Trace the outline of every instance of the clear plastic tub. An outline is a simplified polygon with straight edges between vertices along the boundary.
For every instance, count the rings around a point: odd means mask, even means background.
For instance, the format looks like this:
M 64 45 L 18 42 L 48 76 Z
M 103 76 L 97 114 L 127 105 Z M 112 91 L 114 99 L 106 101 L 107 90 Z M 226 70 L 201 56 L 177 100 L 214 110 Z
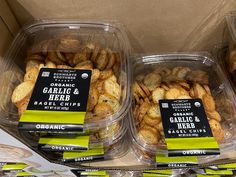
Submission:
M 176 82 L 183 84 L 178 86 L 184 89 L 186 91 L 181 90 L 178 99 L 189 99 L 198 97 L 202 97 L 204 93 L 212 96 L 215 107 L 214 111 L 218 112 L 217 116 L 213 116 L 207 112 L 207 116 L 210 120 L 217 121 L 221 129 L 213 131 L 213 134 L 220 146 L 220 149 L 223 153 L 223 148 L 232 145 L 232 150 L 235 138 L 235 128 L 236 122 L 235 115 L 235 96 L 233 90 L 220 67 L 216 62 L 207 56 L 198 54 L 185 54 L 170 54 L 146 56 L 141 57 L 134 60 L 133 69 L 133 95 L 132 108 L 130 114 L 130 118 L 131 134 L 135 142 L 141 146 L 150 154 L 155 154 L 159 150 L 166 151 L 166 146 L 162 129 L 162 124 L 159 120 L 155 126 L 155 122 L 150 122 L 150 119 L 143 120 L 143 117 L 148 114 L 152 115 L 150 110 L 144 106 L 140 108 L 139 104 L 147 102 L 154 104 L 155 97 L 152 101 L 152 91 L 146 89 L 156 90 L 154 83 L 158 83 L 157 85 L 161 87 L 163 91 L 161 97 L 165 97 L 165 99 L 177 99 L 175 98 L 170 98 L 170 95 L 166 96 L 167 90 L 176 87 Z M 143 136 L 143 126 L 149 132 L 160 135 L 152 140 Z M 196 92 L 189 92 L 193 86 L 193 82 Z M 180 94 L 188 92 L 183 98 Z M 154 74 L 154 76 L 150 77 L 150 73 Z M 141 97 L 147 95 L 146 99 Z M 174 93 L 174 97 L 179 94 Z M 137 90 L 137 84 L 140 86 Z M 205 110 L 209 109 L 204 106 Z M 151 80 L 143 80 L 151 78 Z M 179 70 L 178 67 L 182 67 Z
M 155 165 L 155 152 L 154 154 L 149 152 L 148 150 L 141 146 L 133 139 L 132 140 L 131 148 L 132 150 L 132 154 L 133 152 L 138 161 L 144 164 L 153 165 Z
M 129 177 L 142 177 L 142 172 L 136 171 L 128 171 L 127 174 Z
M 1 76 L 0 80 L 1 84 L 0 91 L 2 100 L 0 110 L 1 123 L 10 125 L 14 124 L 18 124 L 19 117 L 16 106 L 13 105 L 11 101 L 11 96 L 12 92 L 16 86 L 23 82 L 24 78 L 24 74 L 32 68 L 32 65 L 37 68 L 43 67 L 50 67 L 65 68 L 78 68 L 87 69 L 93 67 L 93 72 L 95 68 L 101 72 L 97 80 L 97 72 L 94 72 L 93 85 L 97 84 L 95 89 L 102 86 L 101 81 L 107 80 L 107 77 L 113 76 L 115 79 L 121 93 L 115 100 L 117 104 L 113 107 L 113 110 L 104 115 L 95 116 L 93 112 L 95 103 L 91 101 L 89 106 L 84 125 L 86 129 L 95 129 L 99 127 L 104 127 L 123 118 L 127 113 L 130 103 L 129 95 L 130 83 L 129 64 L 128 55 L 129 57 L 130 48 L 128 40 L 123 28 L 120 24 L 111 23 L 93 22 L 67 21 L 41 21 L 25 27 L 22 30 L 16 37 L 13 42 L 6 55 L 3 62 L 1 63 L 2 69 L 0 72 Z M 83 60 L 87 60 L 87 64 L 81 64 Z M 33 64 L 28 61 L 37 61 Z M 52 60 L 54 64 L 48 62 Z M 98 93 L 100 98 L 102 93 Z M 104 72 L 104 70 L 109 70 L 108 72 Z M 104 60 L 104 55 L 106 56 Z
M 86 176 L 88 175 L 88 176 L 94 177 L 99 176 L 97 177 L 102 176 L 106 177 L 106 176 L 99 174 L 101 175 L 94 175 L 96 174 L 96 170 L 95 170 L 95 174 L 93 174 L 89 175 L 91 173 L 88 173 L 85 175 L 86 173 L 82 173 L 84 172 L 82 171 L 86 171 L 90 172 L 91 171 L 93 172 L 94 170 L 89 170 L 91 169 L 85 170 L 80 170 L 79 168 L 78 172 L 76 168 L 73 173 L 77 175 L 75 176 Z M 107 172 L 106 170 L 107 176 L 108 177 L 125 177 L 126 175 L 127 174 L 123 171 L 114 171 L 108 170 Z M 81 174 L 78 173 L 82 172 Z
M 89 147 L 92 147 L 97 145 L 102 144 L 106 146 L 111 144 L 118 139 L 120 139 L 120 137 L 123 137 L 127 129 L 126 125 L 125 124 L 126 120 L 123 120 L 123 119 L 119 121 L 112 124 L 108 126 L 95 131 L 91 131 L 88 133 L 87 133 L 89 136 Z M 21 137 L 24 142 L 32 147 L 37 149 L 40 136 L 40 134 L 39 133 L 35 133 L 25 132 L 18 131 L 19 137 Z M 72 137 L 76 135 L 74 134 L 70 134 L 72 135 L 66 134 L 68 135 L 58 134 L 45 134 L 42 136 L 53 137 L 61 136 L 66 137 Z
M 235 91 L 236 77 L 236 12 L 231 12 L 231 13 L 226 15 L 226 18 L 227 28 L 223 37 L 224 37 L 224 43 L 220 44 L 213 49 L 213 52 L 216 56 L 218 60 L 232 84 Z
M 122 171 L 108 171 L 109 175 L 113 177 L 113 176 L 116 177 L 125 177 L 126 176 L 126 172 Z
M 18 70 L 14 68 L 8 68 L 10 69 L 6 71 L 1 74 L 0 75 L 0 84 L 1 88 L 0 97 L 2 101 L 0 103 L 0 107 L 1 115 L 0 113 L 1 123 L 3 125 L 13 125 L 17 124 L 17 120 L 19 119 L 16 114 L 17 112 L 17 108 L 11 103 L 10 99 L 13 91 L 16 85 L 20 84 L 21 81 L 23 81 L 23 73 Z M 1 72 L 3 70 L 2 68 Z
M 119 158 L 123 156 L 125 156 L 129 149 L 129 142 L 127 134 L 127 129 L 125 129 L 122 134 L 119 135 L 121 136 L 117 136 L 116 139 L 112 140 L 104 141 L 103 143 L 104 155 L 104 159 L 98 159 L 98 161 L 109 160 Z M 48 160 L 54 163 L 66 163 L 64 162 L 63 161 L 63 151 L 46 151 L 38 149 L 37 143 L 35 141 L 29 142 L 30 141 L 26 142 L 24 139 L 23 143 L 29 146 L 30 144 L 31 149 L 32 149 L 37 152 L 42 156 Z M 84 164 L 89 163 L 97 160 L 87 160 L 89 161 L 78 162 L 78 163 L 72 162 L 68 162 L 65 164 L 74 168 L 77 168 L 79 163 Z M 95 146 L 99 145 L 95 143 L 94 144 L 90 144 L 91 146 L 95 145 Z M 100 148 L 100 143 L 99 146 Z
M 159 172 L 153 173 L 149 173 L 151 172 L 146 173 L 144 172 L 140 172 L 136 171 L 136 172 L 131 171 L 130 173 L 129 171 L 129 176 L 132 177 L 155 177 L 159 176 L 162 177 L 160 176 L 165 177 L 185 177 L 185 175 L 181 173 L 178 172 L 180 171 L 174 171 L 173 174 L 169 174 L 161 173 L 162 172 L 158 173 Z
M 126 129 L 124 134 L 116 139 L 116 140 L 109 142 L 108 141 L 105 145 L 104 143 L 104 155 L 102 160 L 109 160 L 119 158 L 123 156 L 128 152 L 129 146 L 129 142 L 127 138 Z M 94 159 L 86 161 L 86 160 L 82 162 L 75 162 L 72 158 L 72 161 L 70 162 L 64 162 L 64 160 L 62 158 L 62 153 L 58 152 L 56 153 L 59 155 L 59 159 L 61 159 L 61 161 L 73 167 L 74 166 L 76 166 L 76 164 L 81 164 L 81 163 L 86 165 L 87 162 L 96 161 L 98 160 Z M 102 159 L 98 159 L 99 161 Z

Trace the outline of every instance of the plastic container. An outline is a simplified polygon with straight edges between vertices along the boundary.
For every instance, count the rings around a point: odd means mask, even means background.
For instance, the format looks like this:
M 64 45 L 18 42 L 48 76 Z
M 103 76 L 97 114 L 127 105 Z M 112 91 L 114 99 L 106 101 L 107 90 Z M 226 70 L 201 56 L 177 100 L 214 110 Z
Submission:
M 104 154 L 103 159 L 94 160 L 94 159 L 86 161 L 86 160 L 80 162 L 76 162 L 76 164 L 72 159 L 72 162 L 63 162 L 63 151 L 50 151 L 52 152 L 47 151 L 39 150 L 36 143 L 32 144 L 32 141 L 31 144 L 31 149 L 32 149 L 37 152 L 42 156 L 48 160 L 54 163 L 64 163 L 74 168 L 75 168 L 79 167 L 77 165 L 81 163 L 82 164 L 89 163 L 95 161 L 111 160 L 112 159 L 119 158 L 125 155 L 128 151 L 129 147 L 129 142 L 126 133 L 126 129 L 125 129 L 123 134 L 117 137 L 116 139 L 104 142 L 103 144 Z M 30 145 L 26 142 L 25 143 L 26 145 Z M 96 146 L 96 144 L 91 144 L 91 146 L 94 145 Z
M 118 122 L 116 122 L 108 126 L 95 131 L 95 130 L 91 132 L 91 130 L 88 134 L 90 138 L 89 143 L 89 147 L 92 147 L 99 144 L 107 145 L 111 144 L 115 141 L 121 137 L 123 137 L 127 129 L 126 125 L 125 124 L 126 121 L 122 119 Z M 39 137 L 40 139 L 40 135 L 39 133 L 35 133 L 25 132 L 18 131 L 19 137 L 21 137 L 24 142 L 25 140 L 25 143 L 37 149 L 38 145 Z M 71 137 L 75 136 L 74 134 L 68 135 L 70 134 L 65 135 L 61 134 L 45 134 L 43 135 L 49 137 L 51 136 L 52 138 L 58 136 Z
M 129 148 L 129 142 L 127 138 L 127 134 L 124 134 L 123 135 L 119 137 L 118 136 L 116 140 L 109 142 L 108 141 L 105 145 L 104 143 L 104 159 L 101 160 L 109 160 L 122 157 L 123 156 L 126 154 Z M 76 168 L 76 164 L 80 164 L 81 163 L 83 164 L 87 162 L 96 161 L 100 161 L 101 159 L 96 160 L 96 159 L 80 162 L 78 160 L 76 163 L 73 159 L 71 162 L 65 162 L 62 158 L 62 153 L 57 152 L 59 159 L 66 164 L 67 164 L 73 167 L 74 165 Z M 125 132 L 126 133 L 126 129 Z
M 185 175 L 181 173 L 178 173 L 178 171 L 174 171 L 173 174 L 168 174 L 162 173 L 164 174 L 160 173 L 156 172 L 157 173 L 151 173 L 139 172 L 135 172 L 131 171 L 133 172 L 129 172 L 129 176 L 132 177 L 155 177 L 159 176 L 168 177 L 184 177 Z
M 232 82 L 234 86 L 236 82 L 236 61 L 235 63 L 236 54 L 235 56 L 236 50 L 236 13 L 234 12 L 226 15 L 227 28 L 224 37 L 224 39 L 226 47 L 223 46 L 224 43 L 220 46 L 215 47 L 213 53 L 217 56 L 218 60 L 225 72 L 228 76 Z
M 16 85 L 20 84 L 21 81 L 23 81 L 23 73 L 18 70 L 14 68 L 8 68 L 10 69 L 4 72 L 5 73 L 0 74 L 0 81 L 1 89 L 0 96 L 1 100 L 0 107 L 1 115 L 0 113 L 1 123 L 3 125 L 13 125 L 17 124 L 18 118 L 17 114 L 16 116 L 17 110 L 17 108 L 11 103 L 10 99 L 13 91 Z M 2 68 L 1 72 L 3 70 Z
M 204 87 L 204 94 L 211 94 L 214 100 L 216 107 L 215 109 L 219 114 L 222 120 L 220 121 L 221 131 L 219 131 L 222 138 L 215 137 L 219 142 L 221 152 L 223 153 L 224 147 L 233 147 L 235 138 L 235 115 L 235 96 L 231 87 L 220 67 L 214 60 L 202 54 L 176 54 L 154 55 L 141 57 L 134 60 L 133 69 L 133 92 L 137 93 L 137 86 L 134 90 L 134 84 L 135 82 L 139 84 L 143 82 L 147 75 L 155 70 L 160 76 L 151 77 L 155 79 L 159 77 L 159 83 L 164 90 L 165 95 L 167 90 L 173 86 L 169 82 L 175 83 L 176 81 L 180 82 L 184 79 L 188 80 L 187 85 L 182 84 L 182 87 L 188 90 L 188 86 L 192 87 L 191 83 L 199 83 L 203 85 L 208 85 L 208 87 Z M 164 139 L 164 135 L 162 131 L 162 123 L 155 127 L 155 124 L 151 125 L 146 122 L 142 125 L 139 119 L 143 120 L 141 116 L 138 120 L 136 115 L 140 115 L 144 116 L 148 110 L 144 111 L 144 115 L 141 111 L 137 113 L 138 99 L 141 99 L 141 103 L 147 101 L 147 98 L 143 99 L 139 98 L 135 94 L 135 98 L 133 95 L 132 108 L 130 114 L 130 123 L 131 135 L 136 143 L 137 144 L 150 154 L 156 154 L 157 150 L 166 151 L 166 145 Z M 155 132 L 158 131 L 160 136 L 154 143 L 144 138 L 139 133 L 141 126 L 145 126 Z M 188 67 L 188 69 L 179 70 L 176 67 Z M 154 83 L 154 81 L 145 81 L 146 85 Z M 182 98 L 177 99 L 190 99 L 192 98 L 189 94 L 188 97 Z M 145 87 L 142 87 L 143 93 L 147 95 L 147 91 L 145 92 Z M 168 95 L 163 97 L 170 99 Z M 206 115 L 210 118 L 210 113 Z M 174 72 L 172 68 L 176 68 Z M 213 134 L 217 134 L 216 130 Z M 195 92 L 191 94 L 194 96 Z M 152 100 L 149 101 L 153 104 Z M 201 70 L 200 74 L 198 70 Z M 201 96 L 199 92 L 199 97 Z
M 155 165 L 155 152 L 154 154 L 152 153 L 151 153 L 143 147 L 141 146 L 133 139 L 132 141 L 131 150 L 132 148 L 132 153 L 134 154 L 138 161 L 144 164 L 151 165 Z
M 96 63 L 91 63 L 102 71 L 102 70 L 111 68 L 113 74 L 116 76 L 121 92 L 119 99 L 120 106 L 112 113 L 105 116 L 101 116 L 99 120 L 95 118 L 94 114 L 87 114 L 84 127 L 90 130 L 105 127 L 123 118 L 127 112 L 130 104 L 129 93 L 130 85 L 129 62 L 128 57 L 130 52 L 129 43 L 121 25 L 113 23 L 91 22 L 69 21 L 41 21 L 25 27 L 22 30 L 15 38 L 4 59 L 4 61 L 1 65 L 3 69 L 0 71 L 1 77 L 1 84 L 0 91 L 2 100 L 0 110 L 1 124 L 13 125 L 17 125 L 19 118 L 17 109 L 11 102 L 11 96 L 12 92 L 17 85 L 22 82 L 26 70 L 31 67 L 26 68 L 26 60 L 40 60 L 40 63 L 46 64 L 45 59 L 48 58 L 56 63 L 58 67 L 65 67 L 64 63 L 73 67 L 81 67 L 80 65 L 78 66 L 85 55 L 89 55 L 89 59 L 91 60 L 95 58 Z M 106 63 L 100 64 L 96 58 L 100 57 L 102 49 L 106 54 Z M 100 79 L 108 76 L 103 73 Z M 59 63 L 65 59 L 68 59 L 63 63 Z M 57 58 L 55 62 L 55 53 Z M 77 56 L 74 55 L 77 51 Z M 89 52 L 85 50 L 90 50 Z
M 128 171 L 127 174 L 129 177 L 142 177 L 142 172 L 136 171 Z
M 103 147 L 105 153 L 104 156 L 104 160 L 107 160 L 117 158 L 124 156 L 127 152 L 129 148 L 129 144 L 128 137 L 126 134 L 127 130 L 127 128 L 124 124 L 128 122 L 121 120 L 122 125 L 120 130 L 116 132 L 113 136 L 98 140 L 91 140 L 89 144 L 89 148 L 92 148 Z M 29 146 L 48 160 L 53 162 L 56 163 L 61 163 L 62 161 L 63 151 L 57 150 L 47 151 L 38 148 L 38 139 L 39 137 L 34 134 L 26 132 L 18 132 L 17 137 L 21 139 L 21 140 L 25 145 Z M 71 166 L 75 165 L 74 167 L 77 167 L 76 166 L 75 163 L 69 163 Z M 68 134 L 64 136 L 74 136 L 74 134 L 68 135 L 70 134 Z M 61 136 L 55 134 L 52 136 Z M 82 163 L 86 163 L 86 161 L 84 162 L 80 162 Z
M 109 175 L 113 177 L 113 176 L 116 177 L 122 177 L 126 176 L 126 172 L 122 171 L 108 171 Z
M 90 170 L 92 169 L 84 170 L 76 169 L 71 171 L 77 176 L 87 176 L 87 175 L 89 176 L 102 176 L 106 177 L 105 176 L 101 174 L 97 175 L 95 175 L 97 170 Z M 126 176 L 126 173 L 123 171 L 117 171 L 119 170 L 113 171 L 109 170 L 105 172 L 107 173 L 107 177 L 122 177 Z M 90 174 L 91 171 L 92 174 Z M 95 174 L 93 173 L 94 171 L 95 173 Z M 102 172 L 104 172 L 103 170 Z M 80 173 L 81 171 L 81 175 Z M 85 173 L 83 173 L 84 171 Z M 87 173 L 85 172 L 89 172 Z M 86 175 L 84 174 L 88 174 Z

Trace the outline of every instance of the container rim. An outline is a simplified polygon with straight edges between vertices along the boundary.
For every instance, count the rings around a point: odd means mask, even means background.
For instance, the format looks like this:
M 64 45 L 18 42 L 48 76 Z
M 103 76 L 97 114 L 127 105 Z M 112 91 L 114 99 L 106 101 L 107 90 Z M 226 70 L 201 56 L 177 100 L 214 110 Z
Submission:
M 210 53 L 202 51 L 198 51 L 200 52 L 170 52 L 158 54 L 142 55 L 137 55 L 132 56 L 133 60 L 133 65 L 135 65 L 142 62 L 142 63 L 147 62 L 151 63 L 163 62 L 163 61 L 165 62 L 173 60 L 190 61 L 188 60 L 197 61 L 201 61 L 205 64 L 210 65 L 216 63 L 214 59 L 212 59 L 212 57 Z

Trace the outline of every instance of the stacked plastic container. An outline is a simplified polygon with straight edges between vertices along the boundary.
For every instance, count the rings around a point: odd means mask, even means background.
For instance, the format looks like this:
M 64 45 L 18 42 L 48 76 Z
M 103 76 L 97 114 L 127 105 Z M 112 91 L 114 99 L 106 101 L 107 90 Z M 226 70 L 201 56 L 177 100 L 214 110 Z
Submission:
M 128 58 L 129 54 L 129 43 L 125 34 L 122 28 L 119 24 L 92 22 L 64 21 L 41 21 L 33 24 L 24 28 L 16 37 L 6 55 L 1 65 L 3 69 L 0 71 L 1 77 L 0 81 L 1 104 L 0 111 L 1 125 L 16 129 L 17 127 L 21 111 L 19 107 L 18 108 L 12 103 L 11 99 L 14 89 L 28 77 L 36 77 L 25 74 L 33 67 L 43 68 L 82 69 L 88 69 L 92 70 L 92 80 L 93 84 L 98 84 L 93 88 L 97 89 L 96 93 L 90 90 L 92 98 L 88 98 L 88 104 L 84 127 L 85 132 L 84 135 L 89 135 L 89 147 L 102 147 L 104 150 L 104 159 L 112 159 L 124 155 L 128 149 L 127 142 L 125 137 L 127 129 L 126 124 L 126 115 L 128 111 L 130 103 L 130 85 L 129 62 Z M 98 99 L 103 94 L 104 97 L 103 91 L 99 92 L 97 90 L 103 88 L 103 81 L 112 77 L 120 92 L 117 98 L 112 100 L 109 103 L 113 110 L 106 114 L 102 114 L 103 110 L 99 110 L 100 116 L 96 115 L 94 109 L 99 100 L 94 101 L 94 93 Z M 45 133 L 33 131 L 29 132 L 20 130 L 18 136 L 33 148 L 37 148 L 40 136 L 54 137 L 63 136 L 70 138 L 83 135 L 75 132 L 52 133 L 48 132 Z M 39 150 L 48 157 L 55 157 L 54 160 L 62 160 L 62 154 L 64 150 L 46 152 Z
M 74 176 L 95 176 L 110 177 L 125 177 L 126 175 L 126 173 L 121 171 L 105 171 L 89 170 L 85 170 L 75 169 L 71 171 L 76 175 Z
M 162 55 L 155 55 L 139 57 L 135 59 L 133 64 L 132 93 L 133 95 L 132 106 L 129 119 L 132 139 L 132 147 L 133 151 L 136 155 L 137 159 L 147 164 L 160 165 L 156 156 L 158 154 L 163 154 L 167 156 L 167 151 L 162 124 L 160 117 L 160 112 L 158 106 L 160 99 L 183 99 L 202 98 L 206 113 L 213 135 L 218 143 L 220 148 L 221 155 L 205 156 L 198 157 L 198 163 L 212 162 L 224 156 L 224 153 L 228 152 L 233 152 L 235 137 L 235 123 L 236 117 L 235 110 L 235 96 L 231 86 L 225 75 L 220 68 L 219 64 L 204 54 L 164 54 Z M 207 109 L 208 103 L 205 102 L 203 96 L 206 94 L 211 95 L 214 101 L 213 105 L 214 110 Z M 219 125 L 217 129 L 213 126 L 216 124 Z
M 160 176 L 165 177 L 171 176 L 172 177 L 182 177 L 180 176 L 184 177 L 186 175 L 184 175 L 186 171 L 187 170 L 181 170 L 183 169 L 177 170 L 166 169 L 164 170 L 146 170 L 141 172 L 137 172 L 136 170 L 136 172 L 130 171 L 127 176 L 134 177 L 156 177 Z
M 13 130 L 17 128 L 20 116 L 27 108 L 12 103 L 12 94 L 17 86 L 26 80 L 36 79 L 35 70 L 42 68 L 83 69 L 92 71 L 90 94 L 88 99 L 87 110 L 83 127 L 84 132 L 51 132 L 25 131 L 19 130 L 16 136 L 32 148 L 38 150 L 46 157 L 51 160 L 72 165 L 83 162 L 105 159 L 111 159 L 123 156 L 130 147 L 138 160 L 146 164 L 163 167 L 156 154 L 167 156 L 168 152 L 166 145 L 159 106 L 159 100 L 166 99 L 187 99 L 198 98 L 202 99 L 210 127 L 213 135 L 220 147 L 221 155 L 205 156 L 198 157 L 198 164 L 214 161 L 223 158 L 225 153 L 230 153 L 235 149 L 236 101 L 232 87 L 217 62 L 207 55 L 203 54 L 170 54 L 143 56 L 135 58 L 130 66 L 130 46 L 122 27 L 118 24 L 69 21 L 43 21 L 26 27 L 18 34 L 4 59 L 0 64 L 0 124 Z M 234 52 L 236 37 L 232 37 L 228 64 L 225 65 L 231 67 L 230 72 L 234 75 L 233 61 L 236 56 Z M 86 153 L 88 149 L 93 153 L 93 149 L 101 149 L 105 152 L 94 158 L 87 158 Z M 78 149 L 78 141 L 84 141 L 83 136 L 89 136 L 89 144 L 87 149 Z M 235 26 L 236 19 L 229 15 L 227 24 Z M 235 28 L 231 27 L 231 33 L 235 34 Z M 142 176 L 144 174 L 132 173 L 132 175 Z M 129 122 L 129 127 L 127 127 L 126 117 Z M 130 137 L 126 136 L 129 128 Z M 65 140 L 66 144 L 59 143 Z M 127 137 L 132 139 L 127 141 Z M 178 172 L 176 176 L 182 174 Z M 132 142 L 130 146 L 128 142 Z
M 218 47 L 214 53 L 216 53 L 218 59 L 225 72 L 228 75 L 229 81 L 230 79 L 235 86 L 236 81 L 235 77 L 236 71 L 236 62 L 235 64 L 236 58 L 235 60 L 236 56 L 236 12 L 232 12 L 226 16 L 227 28 L 227 32 L 225 33 L 224 40 L 225 41 L 227 42 L 227 50 L 223 49 L 222 46 Z

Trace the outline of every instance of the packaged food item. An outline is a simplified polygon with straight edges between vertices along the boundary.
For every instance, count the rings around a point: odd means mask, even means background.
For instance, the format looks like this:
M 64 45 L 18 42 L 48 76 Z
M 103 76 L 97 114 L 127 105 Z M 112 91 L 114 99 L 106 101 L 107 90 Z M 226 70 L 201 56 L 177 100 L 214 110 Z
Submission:
M 228 38 L 229 45 L 229 49 L 230 51 L 228 63 L 229 64 L 230 72 L 233 72 L 235 70 L 234 61 L 235 46 L 236 37 L 235 34 L 235 17 L 236 13 L 234 12 L 232 13 L 227 15 L 226 17 L 227 27 L 229 34 L 229 40 Z
M 72 133 L 73 134 L 55 133 L 42 133 L 26 132 L 18 131 L 19 137 L 23 139 L 27 144 L 33 147 L 37 148 L 39 144 L 40 137 L 45 137 L 53 140 L 54 137 L 58 138 L 58 142 L 59 140 L 62 146 L 64 142 L 63 139 L 67 139 L 66 138 L 74 140 L 72 139 L 81 136 L 88 136 L 90 146 L 92 143 L 93 145 L 100 144 L 106 144 L 110 143 L 118 138 L 119 137 L 124 135 L 122 134 L 125 134 L 127 128 L 125 124 L 126 121 L 123 119 L 110 125 L 109 126 L 98 129 L 88 131 L 84 133 L 80 133 L 76 134 Z M 70 142 L 68 145 L 72 145 Z M 75 144 L 80 143 L 79 141 Z
M 69 163 L 72 165 L 77 162 L 84 163 L 84 162 L 106 160 L 120 157 L 126 154 L 129 146 L 127 145 L 126 138 L 125 133 L 126 135 L 127 128 L 124 120 L 119 120 L 119 129 L 113 132 L 111 131 L 107 133 L 105 137 L 99 137 L 103 139 L 94 139 L 94 135 L 98 134 L 100 132 L 104 132 L 109 130 L 111 128 L 106 128 L 97 132 L 89 133 L 89 131 L 87 135 L 79 135 L 75 136 L 74 134 L 69 134 L 65 135 L 61 134 L 41 134 L 41 136 L 38 134 L 26 132 L 19 132 L 20 134 L 19 136 L 24 140 L 26 144 L 32 146 L 30 147 L 34 149 L 39 152 L 48 159 L 57 162 L 61 162 L 63 158 L 66 158 L 65 163 Z
M 236 55 L 236 28 L 235 24 L 236 20 L 236 13 L 235 11 L 227 14 L 225 18 L 227 26 L 223 37 L 224 43 L 221 43 L 215 46 L 213 49 L 212 53 L 216 56 L 218 60 L 225 72 L 232 85 L 235 92 L 236 92 L 236 59 L 235 61 Z
M 133 177 L 142 177 L 142 172 L 138 171 L 129 171 L 127 172 L 128 176 Z
M 212 169 L 211 167 L 207 167 L 205 168 L 193 169 L 194 173 L 196 173 L 196 176 L 204 176 L 208 177 L 206 176 L 212 176 L 210 175 L 215 176 L 213 175 L 220 176 L 231 176 L 233 175 L 233 171 L 232 170 L 220 169 Z
M 110 170 L 108 171 L 109 175 L 113 177 L 113 176 L 116 177 L 125 177 L 126 176 L 126 172 L 125 171 L 113 170 L 114 171 Z
M 174 169 L 174 170 L 167 169 L 163 170 L 145 170 L 141 172 L 129 172 L 129 175 L 132 177 L 170 177 L 168 176 L 174 177 L 178 177 L 185 176 L 181 173 L 178 173 L 182 170 L 178 170 Z
M 225 45 L 228 45 L 225 48 L 223 44 L 219 45 L 214 48 L 213 53 L 216 54 L 221 65 L 224 69 L 229 78 L 235 86 L 236 80 L 236 59 L 235 61 L 236 55 L 236 29 L 235 24 L 236 18 L 236 14 L 235 12 L 231 12 L 231 13 L 226 15 L 227 28 L 224 37 L 224 41 L 227 41 Z
M 104 144 L 103 147 L 99 148 L 92 149 L 87 151 L 68 151 L 60 152 L 59 155 L 62 162 L 68 164 L 72 165 L 72 166 L 77 164 L 80 163 L 84 163 L 93 161 L 108 160 L 118 158 L 123 156 L 127 153 L 129 145 L 127 140 L 127 136 L 125 134 L 119 137 L 115 140 L 109 143 Z
M 211 131 L 214 138 L 219 145 L 221 150 L 228 145 L 233 145 L 235 138 L 235 120 L 235 97 L 231 87 L 220 67 L 216 62 L 207 56 L 199 54 L 167 54 L 161 55 L 146 56 L 135 59 L 133 66 L 133 76 L 132 91 L 133 97 L 131 114 L 130 119 L 131 133 L 134 140 L 140 147 L 141 145 L 148 154 L 155 155 L 157 150 L 166 151 L 166 142 L 164 137 L 164 133 L 161 116 L 160 105 L 160 100 L 177 100 L 189 102 L 193 99 L 197 99 L 199 103 L 202 102 Z M 186 124 L 181 124 L 179 128 L 187 130 L 190 129 L 198 129 Z M 189 122 L 189 121 L 182 119 L 178 119 L 180 123 Z M 186 115 L 177 115 L 180 117 L 184 117 Z M 177 121 L 177 119 L 173 119 L 173 121 Z
M 178 156 L 180 157 L 166 157 L 165 151 L 159 150 L 155 153 L 153 153 L 149 151 L 140 145 L 133 139 L 131 149 L 132 147 L 132 151 L 137 159 L 137 160 L 144 164 L 154 166 L 158 168 L 167 169 L 183 168 L 182 170 L 176 171 L 179 173 L 177 174 L 186 172 L 187 171 L 183 169 L 186 168 L 195 168 L 198 163 L 198 158 L 196 157 L 191 156 L 187 157 L 186 156 L 184 157 Z
M 72 169 L 71 171 L 77 176 L 85 176 L 85 177 L 89 176 L 94 177 L 92 176 L 96 177 L 94 176 L 105 177 L 120 177 L 125 176 L 125 172 L 119 171 L 109 171 L 111 170 L 107 171 L 100 170 L 88 169 Z
M 219 165 L 215 168 L 218 169 L 234 170 L 235 172 L 236 167 L 236 163 L 227 163 L 225 164 Z
M 151 177 L 164 176 L 162 177 L 167 176 L 165 177 L 170 176 L 176 177 L 181 176 L 181 175 L 180 171 L 182 170 L 174 169 L 167 169 L 163 170 L 144 170 L 142 174 L 143 174 L 143 177 Z
M 62 163 L 63 156 L 67 157 L 70 159 L 68 163 L 73 166 L 75 163 L 75 159 L 81 159 L 79 163 L 84 163 L 89 161 L 108 160 L 121 157 L 126 154 L 126 153 L 129 148 L 126 134 L 127 128 L 126 126 L 123 126 L 124 122 L 122 122 L 122 128 L 117 132 L 111 136 L 107 137 L 103 139 L 95 140 L 88 135 L 81 135 L 75 136 L 75 134 L 65 134 L 67 135 L 59 134 L 41 134 L 41 135 L 33 133 L 25 132 L 19 132 L 18 136 L 22 142 L 29 146 L 40 154 L 47 159 L 56 163 Z M 90 156 L 86 159 L 77 155 Z M 96 157 L 99 155 L 99 158 Z M 71 158 L 68 157 L 75 157 Z
M 4 64 L 4 68 L 1 72 L 1 93 L 7 93 L 1 95 L 2 101 L 0 111 L 3 119 L 6 124 L 18 124 L 19 118 L 27 108 L 38 75 L 41 68 L 60 69 L 74 69 L 87 70 L 91 71 L 91 81 L 84 125 L 84 129 L 95 129 L 99 127 L 104 127 L 123 118 L 127 113 L 130 101 L 129 96 L 129 75 L 128 71 L 129 65 L 129 44 L 126 36 L 121 26 L 117 24 L 103 23 L 96 22 L 96 23 L 68 21 L 42 21 L 26 27 L 18 34 L 6 55 L 4 60 L 9 62 Z M 14 72 L 17 67 L 21 68 L 21 72 Z M 57 82 L 60 83 L 60 77 Z M 62 91 L 57 89 L 58 93 Z

